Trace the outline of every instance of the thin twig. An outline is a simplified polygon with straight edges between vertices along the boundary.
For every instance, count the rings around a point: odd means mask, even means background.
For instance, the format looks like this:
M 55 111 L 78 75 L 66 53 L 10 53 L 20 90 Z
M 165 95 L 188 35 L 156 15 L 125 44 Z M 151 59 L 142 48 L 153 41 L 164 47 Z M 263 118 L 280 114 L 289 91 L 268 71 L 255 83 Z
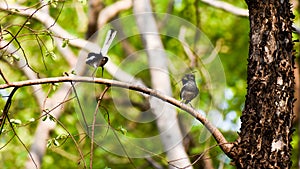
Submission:
M 197 58 L 195 54 L 188 46 L 189 46 L 186 41 L 185 38 L 186 31 L 186 27 L 182 26 L 181 26 L 178 37 L 181 43 L 184 50 L 184 51 L 190 60 L 190 68 L 192 69 L 196 67 L 197 65 Z
M 9 84 L 1 84 L 0 89 L 8 88 L 13 87 L 21 87 L 34 85 L 41 84 L 53 83 L 70 82 L 81 82 L 92 83 L 103 84 L 123 88 L 140 92 L 150 95 L 175 106 L 187 112 L 194 117 L 199 121 L 211 132 L 213 136 L 220 146 L 224 153 L 230 156 L 230 151 L 232 147 L 232 144 L 227 144 L 227 141 L 223 135 L 207 118 L 202 115 L 197 111 L 191 107 L 185 104 L 183 104 L 178 100 L 176 99 L 161 93 L 159 91 L 138 85 L 134 85 L 129 83 L 122 82 L 114 80 L 98 78 L 83 77 L 77 76 L 79 77 L 58 77 L 39 79 L 22 81 L 16 82 L 12 82 Z
M 8 98 L 4 107 L 3 112 L 1 116 L 1 121 L 0 134 L 1 136 L 3 128 L 6 120 L 8 116 L 8 114 L 11 104 L 12 98 L 14 94 L 17 90 L 19 87 L 14 87 L 14 89 L 13 89 L 8 97 Z
M 52 83 L 51 85 L 47 92 L 46 96 L 43 101 L 43 105 L 42 103 L 41 107 L 42 105 L 41 110 L 45 110 L 45 108 L 48 97 L 49 96 L 52 89 Z
M 84 156 L 75 138 L 74 137 L 60 121 L 56 119 L 56 120 L 60 126 L 64 128 L 64 129 L 69 135 L 73 141 L 76 147 L 76 148 L 78 151 L 80 155 L 80 158 L 83 162 L 84 168 L 87 168 L 84 158 Z
M 35 162 L 33 157 L 32 155 L 24 143 L 17 134 L 15 130 L 14 131 L 14 126 L 12 124 L 9 119 L 8 114 L 11 104 L 12 98 L 19 87 L 14 87 L 14 88 L 11 92 L 6 103 L 4 107 L 3 112 L 1 116 L 2 119 L 0 131 L 0 136 L 2 133 L 3 129 L 6 119 L 8 120 L 9 124 L 15 135 L 18 139 L 20 142 L 24 147 L 29 154 L 29 155 L 33 162 L 36 168 L 38 168 L 36 162 Z
M 6 141 L 4 145 L 0 147 L 0 151 L 1 150 L 5 147 L 12 141 L 15 136 L 14 134 L 11 138 Z
M 86 119 L 85 115 L 83 111 L 82 105 L 81 104 L 76 90 L 73 83 L 71 82 L 70 82 L 74 93 L 79 107 L 80 112 L 84 121 L 86 129 L 87 129 L 87 134 L 89 135 L 88 125 Z
M 111 86 L 107 85 L 104 90 L 99 97 L 96 108 L 95 109 L 93 118 L 92 127 L 92 131 L 91 135 L 92 133 L 91 140 L 91 148 L 90 152 L 91 150 L 90 157 L 90 169 L 94 168 L 92 167 L 93 163 L 93 159 L 94 143 L 94 132 L 96 120 L 96 116 L 99 109 L 100 104 L 101 106 L 101 102 L 102 100 L 104 95 L 110 87 Z M 89 130 L 88 127 L 87 130 Z
M 151 157 L 147 157 L 145 158 L 146 160 L 153 168 L 158 169 L 163 169 L 163 167 L 153 159 Z
M 3 79 L 7 85 L 8 83 L 9 85 L 9 82 L 3 73 L 1 69 L 0 70 L 0 74 Z
M 97 24 L 98 29 L 102 28 L 104 24 L 106 24 L 110 19 L 114 17 L 121 12 L 121 11 L 126 10 L 132 7 L 132 0 L 120 0 L 105 8 L 101 10 L 98 17 Z
M 21 10 L 27 7 L 14 4 L 10 4 L 2 3 L 0 0 L 0 10 L 2 10 L 8 12 L 13 12 L 9 9 L 17 9 L 20 11 L 14 14 L 22 16 L 31 16 L 33 12 L 37 13 L 31 17 L 35 19 L 36 19 L 51 31 L 51 35 L 58 38 L 64 39 L 68 39 L 69 41 L 69 45 L 80 48 L 85 51 L 91 52 L 95 50 L 100 50 L 98 44 L 92 43 L 88 41 L 74 36 L 69 33 L 58 24 L 53 25 L 54 22 L 55 24 L 55 19 L 51 16 L 46 13 L 39 11 L 36 12 L 35 9 L 31 9 L 29 8 L 26 10 Z M 128 81 L 128 79 L 132 79 L 137 83 L 143 84 L 144 83 L 140 80 L 135 78 L 129 74 L 122 70 L 115 64 L 113 62 L 109 62 L 106 66 L 106 70 L 111 74 L 115 76 L 113 77 L 121 81 Z M 6 42 L 7 45 L 10 42 Z
M 220 145 L 216 144 L 209 147 L 210 148 L 205 149 L 205 151 L 200 154 L 198 158 L 197 156 L 197 159 L 193 162 L 191 162 L 193 163 L 184 167 L 185 168 L 187 168 L 192 166 L 196 164 L 199 160 L 204 159 L 203 157 L 204 157 L 206 153 L 207 153 L 214 148 Z M 171 163 L 179 160 L 183 160 L 181 159 L 175 159 L 177 160 L 168 161 L 168 164 L 173 166 L 177 168 L 176 166 L 172 165 L 173 164 Z
M 18 135 L 15 130 L 14 127 L 10 121 L 9 117 L 7 115 L 7 119 L 9 123 L 12 130 L 19 141 L 23 146 L 29 155 L 30 158 L 34 164 L 36 169 L 38 169 L 38 167 L 35 161 L 33 156 L 32 155 L 30 151 L 26 146 L 25 144 Z
M 25 50 L 22 46 L 18 39 L 16 38 L 15 37 L 15 42 L 16 42 L 19 48 L 15 50 L 17 51 L 14 52 L 17 52 L 20 48 L 21 50 L 21 51 L 24 57 L 26 64 L 31 70 L 37 74 L 39 73 L 35 71 L 30 65 L 28 61 L 28 58 L 26 57 Z M 8 33 L 13 37 L 15 36 L 10 32 L 7 30 L 4 31 Z M 10 53 L 13 54 L 15 53 Z M 0 47 L 2 47 L 1 45 Z
M 11 43 L 12 43 L 12 41 L 16 40 L 16 38 L 23 28 L 33 16 L 33 15 L 39 11 L 39 10 L 45 6 L 46 5 L 44 5 L 40 7 L 35 10 L 32 14 L 28 16 L 26 20 L 21 27 L 13 37 L 12 35 L 12 39 L 5 45 L 0 47 L 0 49 L 4 49 L 5 48 Z M 9 11 L 12 12 L 14 11 Z
M 83 162 L 84 168 L 88 168 L 86 166 L 86 164 L 84 160 L 84 156 L 77 142 L 76 141 L 76 140 L 72 134 L 71 136 L 71 134 L 63 124 L 64 123 L 62 123 L 49 113 L 53 111 L 56 109 L 61 106 L 61 105 L 70 101 L 74 99 L 76 97 L 72 97 L 72 98 L 65 100 L 62 102 L 61 102 L 51 109 L 47 111 L 46 110 L 42 110 L 46 113 L 40 117 L 40 118 L 47 115 L 51 115 L 61 127 L 63 127 L 65 130 L 69 135 L 75 144 L 76 147 L 80 155 L 80 158 Z
M 202 2 L 214 7 L 218 8 L 231 13 L 238 16 L 247 17 L 249 13 L 247 9 L 240 8 L 232 5 L 229 3 L 223 1 L 215 0 L 201 0 Z

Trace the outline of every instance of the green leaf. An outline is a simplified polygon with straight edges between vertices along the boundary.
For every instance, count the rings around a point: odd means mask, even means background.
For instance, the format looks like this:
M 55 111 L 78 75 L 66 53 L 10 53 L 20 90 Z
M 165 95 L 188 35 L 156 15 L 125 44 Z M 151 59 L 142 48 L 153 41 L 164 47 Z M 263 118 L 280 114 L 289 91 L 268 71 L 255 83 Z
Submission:
M 55 139 L 54 138 L 53 143 L 55 146 L 60 146 L 60 143 Z
M 65 48 L 69 43 L 69 39 L 63 39 L 62 47 Z
M 71 74 L 76 75 L 76 73 L 74 69 L 73 71 L 72 69 Z
M 45 121 L 48 117 L 48 115 L 45 115 L 42 119 L 42 121 Z
M 19 61 L 20 59 L 21 58 L 17 55 L 14 54 L 11 56 L 15 59 L 13 60 Z
M 48 140 L 47 143 L 47 148 L 50 148 L 52 144 L 52 140 Z
M 49 119 L 54 122 L 56 122 L 55 116 L 54 118 L 52 115 L 49 115 Z
M 127 130 L 121 126 L 118 128 L 124 136 L 125 134 L 126 136 Z
M 52 51 L 46 51 L 46 57 L 51 57 L 54 61 L 57 57 L 56 54 Z
M 61 139 L 65 139 L 68 138 L 68 135 L 64 134 L 61 134 L 56 137 L 57 140 Z
M 52 85 L 52 90 L 55 91 L 56 91 L 56 90 L 58 86 L 58 84 L 54 83 Z

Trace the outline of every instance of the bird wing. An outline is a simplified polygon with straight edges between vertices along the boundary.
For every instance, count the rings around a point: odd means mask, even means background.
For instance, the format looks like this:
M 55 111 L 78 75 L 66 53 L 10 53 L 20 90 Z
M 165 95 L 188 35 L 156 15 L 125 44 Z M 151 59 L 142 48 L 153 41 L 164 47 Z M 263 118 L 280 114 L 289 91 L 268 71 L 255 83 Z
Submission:
M 89 52 L 87 59 L 86 60 L 86 64 L 87 64 L 96 68 L 98 63 L 101 58 L 101 54 L 99 54 L 91 52 L 90 54 Z

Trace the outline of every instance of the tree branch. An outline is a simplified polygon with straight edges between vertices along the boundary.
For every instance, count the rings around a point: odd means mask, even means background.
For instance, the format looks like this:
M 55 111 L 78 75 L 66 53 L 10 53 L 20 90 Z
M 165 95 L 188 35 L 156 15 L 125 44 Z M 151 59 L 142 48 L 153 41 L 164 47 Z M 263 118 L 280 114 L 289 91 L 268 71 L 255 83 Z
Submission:
M 91 83 L 102 84 L 117 87 L 123 88 L 136 91 L 141 92 L 146 94 L 157 98 L 161 100 L 177 107 L 185 111 L 194 117 L 202 123 L 211 133 L 216 140 L 220 147 L 224 152 L 226 154 L 230 156 L 230 152 L 232 144 L 227 142 L 227 141 L 220 131 L 206 118 L 194 109 L 188 105 L 184 104 L 179 101 L 156 90 L 151 89 L 140 85 L 135 85 L 128 83 L 123 82 L 114 80 L 98 78 L 86 77 L 79 76 L 77 77 L 56 77 L 39 79 L 22 81 L 16 82 L 12 82 L 8 84 L 1 84 L 0 89 L 15 87 L 22 87 L 34 85 L 43 84 L 69 82 L 80 82 Z
M 156 21 L 152 13 L 152 9 L 151 5 L 150 0 L 134 0 L 133 4 L 134 14 L 136 19 L 136 23 L 140 32 L 144 47 L 145 47 L 147 54 L 149 69 L 151 76 L 151 84 L 154 89 L 169 96 L 172 96 L 172 87 L 170 81 L 168 66 L 167 55 L 164 49 L 162 41 L 160 37 Z M 191 163 L 186 152 L 182 143 L 183 135 L 180 129 L 178 120 L 177 115 L 176 109 L 166 104 L 162 101 L 156 98 L 150 97 L 151 112 L 157 117 L 155 122 L 160 132 L 160 137 L 168 160 L 173 162 L 169 164 L 169 169 L 182 168 L 189 165 L 186 169 L 192 169 Z M 166 106 L 166 110 L 162 112 L 162 107 Z M 182 159 L 180 161 L 175 159 Z
M 1 69 L 0 70 L 0 74 L 2 78 L 5 82 L 6 83 L 8 84 L 10 82 L 8 80 L 3 73 Z
M 97 30 L 97 23 L 99 12 L 103 9 L 104 5 L 102 1 L 103 0 L 89 0 L 88 3 L 88 27 L 86 33 L 86 39 L 90 38 Z
M 17 15 L 26 16 L 31 16 L 35 11 L 35 14 L 31 17 L 35 19 L 36 19 L 52 32 L 53 32 L 53 36 L 66 39 L 69 39 L 69 45 L 80 48 L 87 51 L 87 52 L 100 51 L 99 45 L 80 38 L 74 36 L 70 34 L 60 26 L 56 23 L 54 26 L 55 21 L 51 16 L 45 13 L 28 8 L 27 7 L 14 4 L 7 4 L 3 2 L 0 2 L 0 9 L 7 12 L 13 12 L 12 8 L 13 9 L 18 9 Z M 143 84 L 143 82 L 137 79 L 136 79 L 129 74 L 124 71 L 123 71 L 115 64 L 111 61 L 106 64 L 105 69 L 118 80 L 128 82 L 129 79 L 134 79 L 135 83 Z M 84 67 L 82 66 L 83 67 L 78 67 L 80 68 Z
M 110 87 L 111 86 L 106 86 L 102 93 L 101 94 L 98 99 L 96 108 L 95 109 L 93 114 L 94 114 L 92 123 L 91 136 L 91 140 L 94 140 L 95 138 L 95 132 L 96 118 L 98 111 L 102 101 L 103 97 Z M 93 163 L 94 147 L 94 141 L 91 141 L 90 158 L 90 169 L 94 168 L 93 167 Z M 89 131 L 89 128 L 87 128 L 87 131 Z M 75 88 L 74 85 L 73 87 Z
M 223 10 L 231 13 L 238 16 L 248 17 L 249 15 L 249 13 L 247 9 L 243 9 L 243 8 L 236 7 L 226 2 L 215 0 L 201 0 L 203 3 L 204 1 L 204 3 L 209 5 Z
M 97 24 L 98 29 L 99 29 L 105 25 L 108 21 L 114 17 L 121 11 L 126 10 L 132 7 L 132 0 L 120 0 L 122 1 L 118 1 L 111 5 L 104 8 L 99 14 Z
M 22 6 L 14 4 L 8 4 L 0 1 L 0 8 L 4 11 L 18 15 L 32 18 L 37 20 L 45 26 L 47 30 L 51 31 L 53 36 L 58 43 L 58 47 L 60 51 L 68 62 L 70 66 L 74 68 L 77 61 L 76 72 L 79 76 L 84 70 L 85 66 L 84 62 L 78 61 L 75 59 L 73 53 L 69 50 L 68 46 L 61 50 L 62 39 L 70 40 L 68 44 L 83 49 L 85 53 L 85 51 L 90 52 L 96 50 L 100 50 L 98 44 L 92 43 L 88 41 L 76 37 L 70 34 L 57 24 L 55 19 L 54 19 L 48 14 L 35 9 Z M 40 169 L 41 159 L 45 152 L 46 148 L 47 140 L 49 136 L 49 132 L 57 125 L 52 122 L 44 122 L 40 121 L 37 128 L 31 148 L 31 152 L 34 158 L 34 160 Z M 111 74 L 117 79 L 123 81 L 134 81 L 134 83 L 143 85 L 143 82 L 133 77 L 129 74 L 119 69 L 117 65 L 110 61 L 106 66 L 106 70 Z M 71 84 L 65 84 L 61 86 L 60 85 L 60 89 L 56 91 L 52 98 L 46 100 L 46 108 L 51 108 L 64 100 L 69 94 L 68 90 L 71 88 Z M 20 60 L 17 64 L 20 69 L 25 72 L 29 79 L 37 79 L 36 74 L 29 70 L 27 70 L 29 65 L 23 64 L 23 61 Z M 46 97 L 42 90 L 40 90 L 40 86 L 34 85 L 35 96 L 38 96 L 37 99 L 42 109 L 42 102 Z M 50 113 L 54 118 L 59 118 L 63 111 L 63 106 L 61 106 Z M 26 168 L 34 168 L 32 160 L 26 162 Z M 5 48 L 5 50 L 12 49 L 12 43 L 5 47 L 3 43 L 1 43 L 1 47 Z M 83 64 L 82 66 L 78 64 Z
M 217 0 L 201 0 L 202 2 L 206 4 L 228 12 L 238 16 L 247 17 L 249 16 L 249 12 L 248 9 L 244 9 L 242 8 L 236 7 L 226 2 L 221 1 Z M 293 28 L 295 29 L 295 33 L 300 35 L 300 27 L 293 24 Z

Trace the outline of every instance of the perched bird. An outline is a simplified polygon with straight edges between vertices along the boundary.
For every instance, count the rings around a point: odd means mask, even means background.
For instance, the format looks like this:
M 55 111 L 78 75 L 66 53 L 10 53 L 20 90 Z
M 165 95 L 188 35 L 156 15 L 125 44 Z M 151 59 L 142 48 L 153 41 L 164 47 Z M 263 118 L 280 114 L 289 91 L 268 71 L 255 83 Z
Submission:
M 97 53 L 90 52 L 86 60 L 86 64 L 87 64 L 94 67 L 94 68 L 101 67 L 102 69 L 102 77 L 103 75 L 104 66 L 108 61 L 108 57 L 106 57 L 109 48 L 112 43 L 113 40 L 116 35 L 117 31 L 112 29 L 110 29 L 107 34 L 106 37 L 106 38 L 99 54 Z
M 186 105 L 187 104 L 198 95 L 199 91 L 199 90 L 196 84 L 195 80 L 195 76 L 192 74 L 187 74 L 182 78 L 182 82 L 183 86 L 180 93 L 180 97 L 183 101 Z

